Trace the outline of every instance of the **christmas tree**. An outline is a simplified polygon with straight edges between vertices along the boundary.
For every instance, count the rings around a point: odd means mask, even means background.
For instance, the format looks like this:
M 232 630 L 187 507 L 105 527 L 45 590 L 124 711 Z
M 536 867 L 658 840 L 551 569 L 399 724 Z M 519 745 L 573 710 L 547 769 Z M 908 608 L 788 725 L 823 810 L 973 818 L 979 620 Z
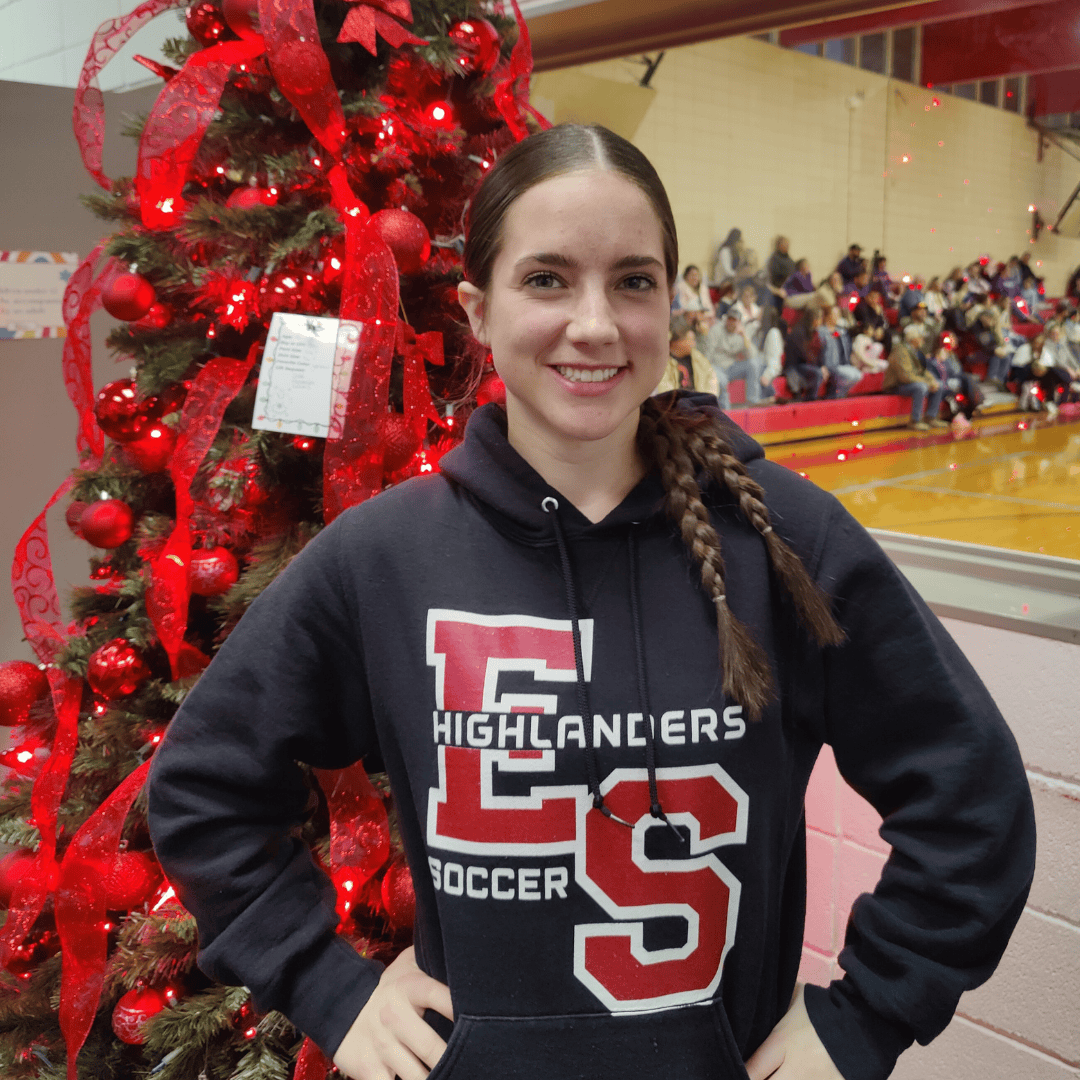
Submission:
M 470 336 L 457 304 L 463 218 L 469 196 L 499 153 L 540 121 L 527 105 L 530 56 L 524 24 L 494 5 L 462 0 L 196 0 L 185 6 L 190 37 L 168 41 L 163 62 L 139 58 L 165 82 L 153 110 L 130 127 L 140 144 L 137 175 L 113 181 L 101 172 L 102 101 L 95 75 L 135 30 L 178 0 L 148 0 L 126 17 L 104 24 L 94 38 L 76 96 L 75 126 L 84 160 L 102 189 L 85 203 L 114 229 L 72 277 L 65 300 L 64 379 L 79 416 L 79 466 L 49 502 L 66 499 L 69 527 L 95 547 L 89 587 L 74 590 L 71 625 L 60 620 L 43 511 L 19 544 L 12 576 L 27 638 L 42 662 L 0 664 L 0 722 L 13 729 L 0 798 L 0 905 L 0 1076 L 271 1080 L 324 1077 L 330 1063 L 279 1014 L 260 1015 L 245 989 L 212 984 L 195 966 L 197 930 L 153 858 L 141 793 L 150 758 L 175 710 L 246 608 L 312 536 L 343 509 L 411 476 L 435 470 L 476 403 L 498 397 L 501 385 Z M 339 773 L 312 773 L 306 838 L 338 889 L 339 932 L 365 954 L 388 961 L 410 941 L 412 889 L 384 779 L 357 766 Z M 121 321 L 108 342 L 132 373 L 95 392 L 90 376 L 88 320 L 99 305 Z M 289 405 L 318 365 L 281 382 L 298 354 L 323 357 L 316 381 L 326 415 Z M 278 383 L 278 415 L 266 400 L 271 364 Z

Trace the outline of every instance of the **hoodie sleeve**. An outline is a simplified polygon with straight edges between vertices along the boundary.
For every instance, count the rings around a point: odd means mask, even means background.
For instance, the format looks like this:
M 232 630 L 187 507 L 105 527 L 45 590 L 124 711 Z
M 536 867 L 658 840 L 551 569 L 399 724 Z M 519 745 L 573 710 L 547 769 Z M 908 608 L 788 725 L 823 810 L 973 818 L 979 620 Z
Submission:
M 199 926 L 199 967 L 219 982 L 249 986 L 260 1009 L 279 1009 L 331 1056 L 379 980 L 381 964 L 362 958 L 336 931 L 335 890 L 297 834 L 309 797 L 298 760 L 322 768 L 342 768 L 376 748 L 359 638 L 338 573 L 344 517 L 317 536 L 252 604 L 178 711 L 154 757 L 149 782 L 149 822 L 155 850 L 167 876 Z
M 893 847 L 874 893 L 859 897 L 853 908 L 839 962 L 846 974 L 827 988 L 807 987 L 806 1003 L 811 1021 L 845 1080 L 883 1080 L 913 1039 L 925 1045 L 947 1027 L 961 994 L 988 980 L 1001 957 L 1026 900 L 1034 869 L 1035 838 L 1032 799 L 1018 748 L 993 700 L 955 643 L 880 547 L 840 505 L 835 503 L 819 566 L 818 581 L 835 599 L 835 609 L 849 641 L 825 652 L 821 736 L 833 746 L 841 775 L 882 814 L 881 836 Z

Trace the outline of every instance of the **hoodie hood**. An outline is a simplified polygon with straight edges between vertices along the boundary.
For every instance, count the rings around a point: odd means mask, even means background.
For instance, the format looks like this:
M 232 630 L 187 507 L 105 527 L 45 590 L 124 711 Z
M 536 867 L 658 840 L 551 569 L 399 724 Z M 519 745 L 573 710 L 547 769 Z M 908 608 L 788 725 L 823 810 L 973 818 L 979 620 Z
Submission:
M 507 417 L 503 408 L 492 403 L 475 410 L 467 422 L 464 441 L 444 456 L 440 463 L 441 473 L 462 487 L 484 510 L 503 534 L 518 542 L 535 547 L 555 544 L 550 515 L 541 507 L 546 497 L 558 500 L 560 519 L 568 537 L 586 536 L 591 539 L 639 523 L 663 511 L 664 490 L 658 473 L 649 472 L 602 521 L 594 524 L 554 488 L 507 442 Z M 676 390 L 659 398 L 672 400 L 678 410 L 711 412 L 718 418 L 734 454 L 745 463 L 764 457 L 763 448 L 721 411 L 715 395 Z

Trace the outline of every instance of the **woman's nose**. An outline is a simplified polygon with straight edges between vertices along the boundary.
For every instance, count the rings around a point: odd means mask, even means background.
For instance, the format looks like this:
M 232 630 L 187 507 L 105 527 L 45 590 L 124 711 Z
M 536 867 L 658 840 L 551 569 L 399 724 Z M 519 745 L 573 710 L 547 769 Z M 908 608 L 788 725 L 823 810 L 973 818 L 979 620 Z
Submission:
M 575 305 L 571 320 L 567 327 L 567 335 L 572 341 L 595 345 L 610 344 L 618 339 L 618 331 L 609 300 L 603 288 L 583 288 Z

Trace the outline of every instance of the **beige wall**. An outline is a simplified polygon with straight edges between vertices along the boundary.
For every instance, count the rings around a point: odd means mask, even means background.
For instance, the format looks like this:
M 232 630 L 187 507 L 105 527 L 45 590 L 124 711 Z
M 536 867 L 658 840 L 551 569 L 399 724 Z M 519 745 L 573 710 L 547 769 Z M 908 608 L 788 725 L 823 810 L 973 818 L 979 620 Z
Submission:
M 632 139 L 654 162 L 667 188 L 678 226 L 684 261 L 707 265 L 730 227 L 739 227 L 764 261 L 778 232 L 791 236 L 793 257 L 808 257 L 816 277 L 834 267 L 849 242 L 861 242 L 868 257 L 877 246 L 888 254 L 891 273 L 940 274 L 985 252 L 1003 258 L 1029 248 L 1030 202 L 1051 222 L 1080 177 L 1080 163 L 1051 146 L 1037 162 L 1037 136 L 1015 115 L 748 38 L 734 38 L 669 50 L 650 82 L 656 93 Z M 1080 241 L 1043 235 L 1032 249 L 1048 280 L 1048 294 L 1059 295 L 1070 272 L 1080 261 Z M 569 70 L 623 83 L 639 81 L 644 68 L 636 61 L 614 60 Z M 564 72 L 537 75 L 533 97 L 541 111 L 559 99 Z M 589 119 L 590 102 L 583 101 L 576 118 Z
M 985 985 L 962 997 L 956 1017 L 942 1035 L 926 1048 L 914 1047 L 901 1057 L 893 1080 L 1076 1080 L 1080 1075 L 1080 733 L 1076 721 L 1076 672 L 1080 664 L 1080 646 L 949 619 L 943 621 L 992 693 L 1017 738 L 1033 794 L 1038 832 L 1038 851 L 1034 884 L 1000 968 Z M 826 748 L 815 769 L 807 796 L 808 900 L 801 977 L 823 985 L 840 973 L 837 961 L 852 904 L 858 895 L 873 888 L 890 847 L 877 835 L 881 820 L 876 811 L 840 779 L 831 753 Z

